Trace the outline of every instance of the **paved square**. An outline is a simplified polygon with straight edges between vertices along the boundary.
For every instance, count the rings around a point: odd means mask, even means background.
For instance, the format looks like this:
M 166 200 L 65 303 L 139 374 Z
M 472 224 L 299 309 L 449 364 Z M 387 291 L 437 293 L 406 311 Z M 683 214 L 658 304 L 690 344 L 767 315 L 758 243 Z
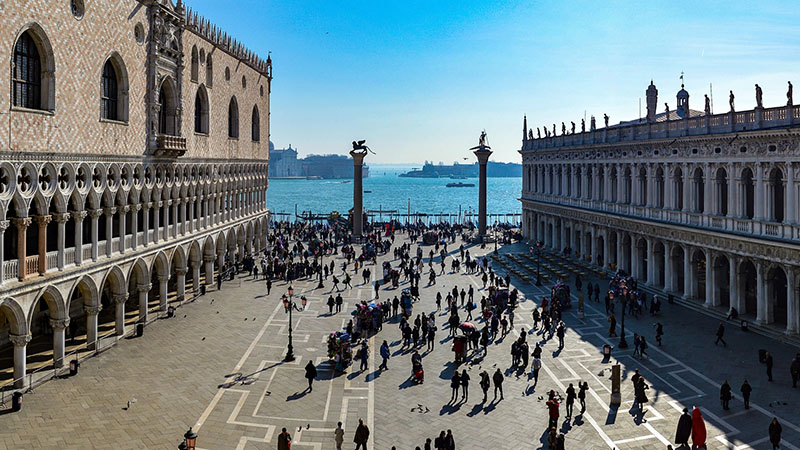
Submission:
M 143 338 L 129 339 L 83 364 L 78 376 L 48 382 L 25 396 L 22 412 L 0 416 L 0 448 L 109 448 L 175 448 L 190 425 L 199 433 L 198 446 L 205 449 L 251 449 L 276 448 L 276 436 L 284 426 L 293 434 L 293 449 L 331 449 L 337 420 L 344 423 L 346 448 L 353 447 L 352 439 L 359 417 L 371 427 L 370 449 L 412 449 L 443 430 L 452 429 L 458 448 L 478 449 L 546 448 L 547 410 L 542 397 L 552 388 L 563 395 L 567 384 L 588 381 L 587 411 L 566 421 L 561 409 L 560 430 L 567 436 L 567 448 L 594 449 L 658 449 L 671 444 L 680 412 L 684 407 L 700 406 L 708 427 L 708 449 L 768 449 L 767 426 L 774 415 L 783 425 L 784 448 L 797 449 L 800 444 L 800 428 L 796 406 L 797 390 L 791 388 L 788 364 L 797 349 L 729 326 L 727 348 L 713 346 L 716 321 L 679 306 L 664 304 L 660 317 L 626 318 L 626 332 L 645 334 L 651 342 L 649 360 L 634 359 L 631 349 L 614 349 L 610 363 L 603 363 L 600 349 L 605 344 L 617 345 L 617 338 L 608 338 L 608 325 L 602 304 L 587 301 L 585 318 L 579 320 L 575 307 L 563 316 L 568 327 L 565 349 L 558 351 L 557 342 L 533 331 L 527 341 L 543 343 L 543 367 L 537 387 L 526 371 L 511 371 L 510 344 L 522 329 L 531 332 L 531 310 L 548 290 L 513 274 L 511 283 L 525 295 L 515 313 L 514 332 L 491 343 L 485 359 L 472 355 L 458 370 L 467 370 L 471 377 L 469 401 L 448 403 L 450 379 L 455 368 L 444 311 L 437 312 L 437 341 L 433 352 L 424 352 L 425 384 L 409 383 L 411 351 L 402 350 L 396 319 L 384 325 L 383 330 L 369 339 L 371 351 L 368 370 L 335 375 L 326 354 L 326 336 L 346 325 L 352 305 L 373 295 L 371 286 L 356 285 L 342 292 L 345 302 L 342 313 L 329 315 L 325 303 L 332 284 L 319 291 L 310 279 L 294 283 L 295 293 L 309 298 L 307 309 L 292 316 L 296 362 L 283 363 L 289 322 L 279 299 L 288 286 L 279 281 L 266 297 L 264 283 L 242 276 L 179 310 L 176 318 L 160 320 L 146 329 Z M 477 302 L 484 293 L 478 276 L 446 273 L 430 288 L 421 282 L 421 301 L 414 304 L 414 314 L 435 311 L 435 292 L 474 286 Z M 729 411 L 722 410 L 718 390 L 723 379 L 728 379 L 736 395 L 745 377 L 753 385 L 752 409 L 744 410 L 737 395 Z M 478 373 L 500 367 L 506 377 L 504 399 L 482 401 Z M 637 367 L 651 388 L 643 421 L 631 407 L 633 394 L 629 377 Z M 622 368 L 622 405 L 617 409 L 609 406 L 611 365 L 618 362 Z M 775 383 L 766 382 L 765 368 L 756 361 L 758 348 L 768 348 L 775 356 Z M 311 359 L 320 372 L 312 392 L 305 392 L 304 366 Z M 378 346 L 387 339 L 393 354 L 386 371 L 378 370 Z M 664 323 L 664 347 L 655 347 L 653 322 Z M 501 255 L 505 267 L 494 260 L 492 268 L 501 274 L 515 267 L 513 260 Z M 522 244 L 502 247 L 501 254 L 527 252 Z M 400 289 L 381 289 L 381 299 L 399 295 Z M 470 246 L 473 256 L 487 251 Z

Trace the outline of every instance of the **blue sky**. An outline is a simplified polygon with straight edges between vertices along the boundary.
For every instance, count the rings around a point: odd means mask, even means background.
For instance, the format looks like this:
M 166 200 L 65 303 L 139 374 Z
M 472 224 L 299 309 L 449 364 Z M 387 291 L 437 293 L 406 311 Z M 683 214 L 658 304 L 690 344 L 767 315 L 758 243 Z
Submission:
M 424 160 L 451 162 L 469 156 L 467 149 L 476 144 L 480 131 L 485 128 L 497 161 L 519 161 L 523 114 L 527 114 L 529 127 L 575 122 L 595 114 L 600 125 L 606 112 L 614 123 L 639 117 L 639 100 L 652 78 L 659 90 L 659 112 L 668 100 L 673 110 L 683 70 L 692 109 L 703 110 L 703 98 L 712 82 L 715 112 L 726 111 L 728 90 L 734 90 L 737 110 L 754 107 L 754 82 L 763 87 L 765 107 L 785 104 L 786 81 L 791 80 L 800 87 L 800 10 L 795 2 L 705 1 L 538 1 L 534 2 L 416 1 L 235 1 L 189 0 L 188 5 L 264 57 L 272 51 L 274 73 L 271 110 L 271 138 L 278 148 L 292 144 L 303 155 L 311 153 L 345 153 L 353 139 L 366 139 L 377 155 L 369 155 L 368 163 L 418 163 Z

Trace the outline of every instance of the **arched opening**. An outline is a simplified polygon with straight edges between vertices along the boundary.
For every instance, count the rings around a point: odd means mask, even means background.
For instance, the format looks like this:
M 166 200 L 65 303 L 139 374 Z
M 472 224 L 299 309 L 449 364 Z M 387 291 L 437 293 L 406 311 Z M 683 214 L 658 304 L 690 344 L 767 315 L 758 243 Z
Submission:
M 603 235 L 598 235 L 597 237 L 595 246 L 596 250 L 596 255 L 593 262 L 602 268 L 605 264 L 606 257 L 605 252 L 605 239 Z
M 728 184 L 727 173 L 724 168 L 719 168 L 716 173 L 716 194 L 715 199 L 716 207 L 716 211 L 718 215 L 726 216 L 728 213 Z
M 705 301 L 706 295 L 705 287 L 707 279 L 707 273 L 705 253 L 701 250 L 697 249 L 692 255 L 691 264 L 691 270 L 693 271 L 694 285 L 694 297 L 701 301 Z
M 557 169 L 557 194 L 560 196 L 564 195 L 563 194 L 563 169 L 560 165 Z
M 567 179 L 566 188 L 566 196 L 571 198 L 572 194 L 572 170 L 570 165 L 566 169 L 566 181 Z
M 728 259 L 725 255 L 719 255 L 714 259 L 713 268 L 713 274 L 714 298 L 712 304 L 723 308 L 727 311 L 730 307 L 730 290 L 731 288 L 729 284 L 730 278 L 730 263 Z
M 16 301 L 10 298 L 6 298 L 0 301 L 0 384 L 4 384 L 14 379 L 14 346 L 11 340 L 12 336 L 17 336 L 26 333 L 24 319 L 22 311 Z
M 636 243 L 636 251 L 635 256 L 637 259 L 637 263 L 639 271 L 635 276 L 640 280 L 649 282 L 650 280 L 647 279 L 648 270 L 648 266 L 647 241 L 643 238 L 639 238 Z
M 705 211 L 704 195 L 705 191 L 704 181 L 704 177 L 702 169 L 696 168 L 694 172 L 692 181 L 694 189 L 694 197 L 693 202 L 694 208 L 694 212 L 701 213 Z
M 228 137 L 234 139 L 238 139 L 239 135 L 239 125 L 238 104 L 235 96 L 230 99 L 228 114 Z
M 672 249 L 670 261 L 672 273 L 672 280 L 673 286 L 670 287 L 670 290 L 681 293 L 683 295 L 689 295 L 685 291 L 685 280 L 684 265 L 685 255 L 683 247 L 679 245 L 674 245 Z
M 784 221 L 784 213 L 785 205 L 784 201 L 785 193 L 785 189 L 782 172 L 777 168 L 773 168 L 770 173 L 769 182 L 769 193 L 768 204 L 770 209 L 770 213 L 769 217 L 772 221 L 780 223 Z
M 766 279 L 767 295 L 766 301 L 767 303 L 767 323 L 773 323 L 778 326 L 785 328 L 787 324 L 787 279 L 786 274 L 781 267 L 775 266 L 768 271 Z
M 159 92 L 159 115 L 158 132 L 163 135 L 176 135 L 177 131 L 176 114 L 176 96 L 174 88 L 170 79 L 168 79 L 162 82 Z
M 674 204 L 676 210 L 683 210 L 684 206 L 683 199 L 684 183 L 682 170 L 679 168 L 677 168 L 674 173 L 673 182 Z
M 57 355 L 55 351 L 55 339 L 63 339 L 64 328 L 61 329 L 61 335 L 57 336 L 55 327 L 64 326 L 61 310 L 58 303 L 62 301 L 60 295 L 52 292 L 48 289 L 36 301 L 29 317 L 29 328 L 31 332 L 31 341 L 27 344 L 26 367 L 28 372 L 54 367 L 56 357 L 63 358 L 63 355 Z
M 651 263 L 653 266 L 654 280 L 650 281 L 652 285 L 663 287 L 665 286 L 665 247 L 663 243 L 659 241 L 654 244 L 653 251 L 653 260 Z
M 742 170 L 741 179 L 741 184 L 740 188 L 742 203 L 742 212 L 744 217 L 748 219 L 754 219 L 754 191 L 753 172 L 749 167 Z
M 213 66 L 212 57 L 210 53 L 206 57 L 206 83 L 205 83 L 208 88 L 213 88 Z
M 101 112 L 101 118 L 108 120 L 128 122 L 128 78 L 126 69 L 119 54 L 115 53 L 107 59 L 103 66 L 102 73 Z
M 127 290 L 128 294 L 125 303 L 125 313 L 124 322 L 126 327 L 136 324 L 138 322 L 145 322 L 147 316 L 147 312 L 150 308 L 150 290 L 152 289 L 150 273 L 143 261 L 139 260 L 134 264 L 129 276 Z
M 575 182 L 576 186 L 575 191 L 575 198 L 582 198 L 583 194 L 582 190 L 583 176 L 582 168 L 579 165 L 575 170 Z
M 194 115 L 194 127 L 196 133 L 205 134 L 209 134 L 209 107 L 207 91 L 204 85 L 200 85 L 195 96 Z
M 646 168 L 642 167 L 639 169 L 638 178 L 637 176 L 638 183 L 639 197 L 637 201 L 639 205 L 647 205 L 648 199 L 648 193 L 647 172 Z
M 199 58 L 198 51 L 196 45 L 193 45 L 191 52 L 191 62 L 190 77 L 191 81 L 196 82 L 198 81 L 199 69 Z
M 630 167 L 626 167 L 624 172 L 623 179 L 623 185 L 624 183 L 623 192 L 623 204 L 632 204 L 632 173 Z
M 593 191 L 593 166 L 589 164 L 586 168 L 586 185 L 587 187 L 586 198 L 593 199 L 594 192 Z
M 664 171 L 660 166 L 656 171 L 654 189 L 655 187 L 655 206 L 658 208 L 665 208 L 665 186 Z
M 622 241 L 622 270 L 627 273 L 631 275 L 631 261 L 632 245 L 632 241 L 630 235 L 625 234 Z
M 612 167 L 611 172 L 609 179 L 611 192 L 611 202 L 618 202 L 618 185 L 617 176 L 618 176 L 616 167 Z
M 52 49 L 46 36 L 41 28 L 37 24 L 21 33 L 14 45 L 13 50 L 11 69 L 11 98 L 13 106 L 21 108 L 52 111 L 55 109 L 54 81 L 55 67 Z
M 616 249 L 618 248 L 618 244 L 617 233 L 612 231 L 607 238 L 610 240 L 609 247 L 611 250 L 610 254 L 607 256 L 611 265 L 612 265 L 612 270 L 616 270 L 619 266 L 619 262 L 617 259 L 617 253 Z
M 252 120 L 251 131 L 252 141 L 256 142 L 260 142 L 260 117 L 258 107 L 254 104 L 252 112 Z
M 597 171 L 598 183 L 598 188 L 599 192 L 597 192 L 597 198 L 601 201 L 606 201 L 605 195 L 606 191 L 605 184 L 605 169 L 603 166 L 599 166 Z
M 758 303 L 757 298 L 757 271 L 753 263 L 749 260 L 745 260 L 740 264 L 738 276 L 739 280 L 739 294 L 744 306 L 744 311 L 739 311 L 740 315 L 745 313 L 756 316 Z

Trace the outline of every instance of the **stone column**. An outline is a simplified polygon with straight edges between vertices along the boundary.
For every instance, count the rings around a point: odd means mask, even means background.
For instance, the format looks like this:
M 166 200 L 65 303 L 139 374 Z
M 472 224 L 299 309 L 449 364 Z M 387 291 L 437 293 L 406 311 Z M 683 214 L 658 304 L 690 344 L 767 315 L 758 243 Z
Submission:
M 3 269 L 4 263 L 4 234 L 6 230 L 10 224 L 10 220 L 0 220 L 0 286 L 5 282 L 5 274 Z
M 184 299 L 185 295 L 185 279 L 187 271 L 186 267 L 176 269 L 177 279 L 177 297 L 178 301 L 182 303 Z
M 760 261 L 756 262 L 757 280 L 757 286 L 756 290 L 757 296 L 757 313 L 756 322 L 760 324 L 766 324 L 768 316 L 768 304 L 769 302 L 766 295 L 765 270 L 764 264 Z
M 604 235 L 604 248 L 603 265 L 603 269 L 610 270 L 611 255 L 611 251 L 610 236 L 611 231 L 606 227 Z
M 103 209 L 96 209 L 88 211 L 91 219 L 92 248 L 92 260 L 97 262 L 99 255 L 99 218 L 103 213 Z
M 732 162 L 727 164 L 728 200 L 727 217 L 738 217 L 739 199 L 737 195 L 739 191 L 737 188 L 738 182 L 738 178 L 735 174 L 735 167 Z
M 745 312 L 743 306 L 742 308 L 741 300 L 739 283 L 737 271 L 738 267 L 738 259 L 733 255 L 727 255 L 729 263 L 729 278 L 730 300 L 730 306 L 736 308 L 739 313 L 741 314 Z
M 32 223 L 32 219 L 28 216 L 23 218 L 15 218 L 11 219 L 12 223 L 17 227 L 17 239 L 18 275 L 19 281 L 24 281 L 27 275 L 26 268 L 26 235 L 28 226 Z
M 713 265 L 713 254 L 711 250 L 706 249 L 705 254 L 705 266 L 706 270 L 705 289 L 705 301 L 704 303 L 706 307 L 714 306 L 718 306 L 719 302 L 715 300 L 714 296 L 715 288 L 715 283 Z
M 785 223 L 790 224 L 794 224 L 796 221 L 796 214 L 795 210 L 797 206 L 796 195 L 795 175 L 793 163 L 790 161 L 786 163 L 787 180 L 786 178 L 786 207 L 784 208 L 785 214 Z
M 691 258 L 691 248 L 688 246 L 684 246 L 684 285 L 683 289 L 684 293 L 684 297 L 688 299 L 692 297 L 693 288 L 692 287 L 692 281 Z
M 96 306 L 84 306 L 84 310 L 86 314 L 87 343 L 87 347 L 92 350 L 98 350 L 97 340 L 98 338 L 98 316 L 102 308 L 99 304 Z
M 193 273 L 193 296 L 198 295 L 200 288 L 200 284 L 199 276 L 200 278 L 201 261 L 192 261 L 191 265 Z
M 205 285 L 212 285 L 214 282 L 214 257 L 210 255 L 205 255 L 203 258 L 205 265 L 206 272 L 205 279 Z
M 125 237 L 126 233 L 126 225 L 127 215 L 130 210 L 130 206 L 125 205 L 118 208 L 119 216 L 119 232 L 120 236 L 119 241 L 119 253 L 124 254 L 126 247 L 125 243 L 126 239 Z
M 179 219 L 180 225 L 180 234 L 185 235 L 189 228 L 190 223 L 187 223 L 187 208 L 188 198 L 181 198 L 179 201 L 180 205 L 179 207 L 180 215 Z
M 756 184 L 754 190 L 754 220 L 759 221 L 763 221 L 765 217 L 765 204 L 769 202 L 765 197 L 765 183 L 763 177 L 763 171 L 760 164 L 756 164 L 755 171 L 756 169 Z
M 70 213 L 58 213 L 53 215 L 54 218 L 57 224 L 57 240 L 58 244 L 57 265 L 58 270 L 63 270 L 65 265 L 65 249 L 66 245 L 65 234 L 65 224 L 70 217 Z M 76 254 L 79 249 L 76 248 Z M 0 267 L 2 267 L 1 263 Z
M 800 328 L 800 320 L 798 304 L 797 287 L 796 278 L 797 274 L 793 266 L 786 266 L 785 270 L 787 278 L 787 323 L 786 334 L 796 334 Z
M 178 222 L 179 224 L 178 215 L 179 207 L 182 203 L 182 199 L 178 199 L 174 200 L 171 200 L 172 204 L 172 237 L 177 239 L 178 235 Z M 182 214 L 180 223 L 184 218 Z
M 39 275 L 44 275 L 47 270 L 47 260 L 46 256 L 47 250 L 47 240 L 46 236 L 47 232 L 47 225 L 52 221 L 52 216 L 50 215 L 35 216 L 34 219 L 37 223 L 39 231 L 38 242 L 38 251 L 39 255 L 38 266 Z
M 354 168 L 353 187 L 353 214 L 351 218 L 353 220 L 352 229 L 352 234 L 355 239 L 360 239 L 363 232 L 363 184 L 362 186 L 363 175 L 362 171 L 364 158 L 367 152 L 361 152 L 351 151 L 350 154 L 353 159 Z
M 665 292 L 669 292 L 674 291 L 673 280 L 673 268 L 671 256 L 673 245 L 671 242 L 665 240 L 664 245 L 665 254 L 664 252 L 664 288 Z
M 86 217 L 88 215 L 86 211 L 80 210 L 82 211 L 72 211 L 71 214 L 75 224 L 75 233 L 74 237 L 75 245 L 75 262 L 76 266 L 80 266 L 83 262 L 83 221 Z
M 142 228 L 143 234 L 142 241 L 142 245 L 146 247 L 150 243 L 149 220 L 150 210 L 154 204 L 152 202 L 142 203 L 143 213 L 143 221 Z
M 682 164 L 683 182 L 683 197 L 682 195 L 683 207 L 681 211 L 688 212 L 692 211 L 691 198 L 692 186 L 692 182 L 693 178 L 690 173 L 688 164 Z
M 12 343 L 14 347 L 14 387 L 18 389 L 24 388 L 25 384 L 26 368 L 26 348 L 32 337 L 30 334 L 20 335 L 9 334 L 9 339 Z
M 154 213 L 153 222 L 154 226 L 153 233 L 153 243 L 158 243 L 160 236 L 159 230 L 160 228 L 160 221 L 161 209 L 163 205 L 162 201 L 152 202 L 153 210 L 154 208 L 153 215 Z
M 69 326 L 70 321 L 69 317 L 64 319 L 50 319 L 50 324 L 53 330 L 53 355 L 54 367 L 57 369 L 64 366 L 65 346 L 65 328 Z
M 143 324 L 147 324 L 148 314 L 148 308 L 149 292 L 152 288 L 152 283 L 147 283 L 145 284 L 138 284 L 137 288 L 139 299 L 139 318 L 138 322 Z
M 169 231 L 170 225 L 170 207 L 172 204 L 172 200 L 164 200 L 163 203 L 164 219 L 163 234 L 162 236 L 165 241 L 169 240 L 170 235 Z
M 651 286 L 656 286 L 655 277 L 655 269 L 654 244 L 652 238 L 646 239 L 647 259 L 647 265 L 646 269 L 647 275 L 647 283 Z
M 487 146 L 479 146 L 481 147 L 473 152 L 478 159 L 479 169 L 479 236 L 483 239 L 486 235 L 487 222 L 486 218 L 487 210 L 487 166 L 488 160 L 492 153 Z
M 110 258 L 113 253 L 113 217 L 117 210 L 116 206 L 103 209 L 106 216 L 106 256 Z
M 128 294 L 114 294 L 112 297 L 115 303 L 116 309 L 116 319 L 115 323 L 116 333 L 117 336 L 122 336 L 125 332 L 125 303 L 128 297 Z
M 622 232 L 617 231 L 616 234 L 617 238 L 616 255 L 615 263 L 617 267 L 617 271 L 623 268 L 622 259 L 623 237 Z
M 138 217 L 138 212 L 142 209 L 142 204 L 135 204 L 131 206 L 132 220 L 131 226 L 132 230 L 131 246 L 132 250 L 136 250 L 139 244 L 138 237 L 139 228 Z
M 159 292 L 160 310 L 165 311 L 167 307 L 168 303 L 168 282 L 170 278 L 169 275 L 158 275 L 159 285 Z

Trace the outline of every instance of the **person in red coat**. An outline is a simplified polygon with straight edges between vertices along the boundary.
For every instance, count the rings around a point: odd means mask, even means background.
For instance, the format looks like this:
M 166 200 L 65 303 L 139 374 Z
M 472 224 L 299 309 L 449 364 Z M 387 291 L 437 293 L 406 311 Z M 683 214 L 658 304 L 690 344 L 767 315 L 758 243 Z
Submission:
M 559 408 L 560 404 L 556 399 L 552 390 L 550 393 L 550 397 L 546 404 L 548 408 L 549 416 L 549 428 L 555 427 L 556 429 L 558 426 L 559 412 Z
M 691 434 L 693 446 L 695 448 L 699 448 L 705 446 L 706 442 L 707 433 L 703 417 L 699 408 L 695 407 L 692 412 L 692 430 Z

